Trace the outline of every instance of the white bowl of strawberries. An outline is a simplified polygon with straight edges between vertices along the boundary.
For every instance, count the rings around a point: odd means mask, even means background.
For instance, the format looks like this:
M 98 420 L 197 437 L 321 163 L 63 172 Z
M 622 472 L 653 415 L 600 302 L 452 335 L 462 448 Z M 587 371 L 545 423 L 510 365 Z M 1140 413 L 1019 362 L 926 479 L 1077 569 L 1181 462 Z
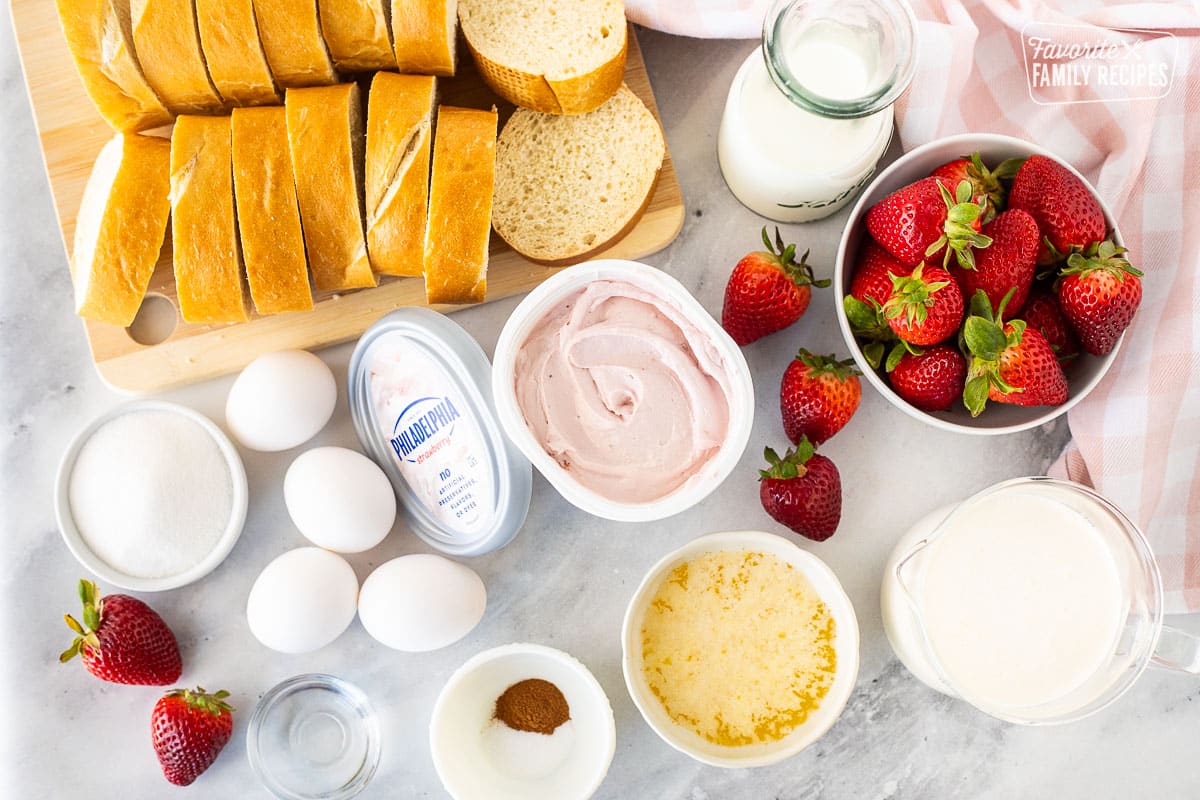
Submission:
M 1072 167 L 1040 147 L 1020 139 L 992 134 L 965 134 L 932 141 L 905 154 L 877 176 L 854 206 L 839 246 L 832 285 L 842 298 L 837 313 L 841 331 L 866 380 L 904 413 L 944 430 L 984 435 L 1010 433 L 1039 426 L 1063 414 L 1088 394 L 1108 371 L 1141 298 L 1140 272 L 1129 263 L 1113 216 L 1090 184 Z

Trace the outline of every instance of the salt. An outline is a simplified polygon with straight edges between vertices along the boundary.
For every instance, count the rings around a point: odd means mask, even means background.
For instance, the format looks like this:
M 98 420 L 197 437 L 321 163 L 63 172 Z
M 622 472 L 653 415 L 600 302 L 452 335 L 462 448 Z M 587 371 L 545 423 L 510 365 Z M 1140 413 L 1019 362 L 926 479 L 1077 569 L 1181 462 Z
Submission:
M 68 494 L 72 517 L 83 541 L 103 562 L 126 575 L 141 578 L 162 578 L 181 574 L 199 563 L 211 552 L 230 522 L 233 510 L 233 474 L 215 438 L 196 421 L 175 413 L 163 411 L 135 411 L 118 416 L 100 426 L 81 447 L 70 475 Z

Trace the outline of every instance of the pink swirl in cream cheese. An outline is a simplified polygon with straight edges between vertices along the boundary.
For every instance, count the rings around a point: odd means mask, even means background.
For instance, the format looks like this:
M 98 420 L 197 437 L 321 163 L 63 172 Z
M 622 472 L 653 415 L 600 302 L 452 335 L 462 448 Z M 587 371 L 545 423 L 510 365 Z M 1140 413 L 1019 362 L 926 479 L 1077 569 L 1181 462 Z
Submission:
M 702 474 L 729 434 L 730 374 L 720 354 L 709 338 L 672 303 L 627 281 L 600 280 L 564 298 L 535 325 L 518 352 L 515 365 L 515 393 L 527 426 L 548 454 L 580 484 L 607 499 L 622 503 L 648 503 L 668 496 Z

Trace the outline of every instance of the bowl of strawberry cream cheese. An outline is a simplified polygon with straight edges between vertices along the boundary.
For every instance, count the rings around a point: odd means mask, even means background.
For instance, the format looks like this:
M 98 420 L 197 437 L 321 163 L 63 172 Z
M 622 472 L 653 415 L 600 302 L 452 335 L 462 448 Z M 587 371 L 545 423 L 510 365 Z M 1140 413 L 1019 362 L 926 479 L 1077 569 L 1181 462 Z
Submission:
M 598 260 L 568 268 L 537 287 L 516 309 L 500 335 L 494 358 L 493 394 L 504 431 L 549 482 L 571 503 L 596 516 L 621 521 L 649 521 L 677 514 L 702 500 L 728 476 L 744 451 L 753 421 L 753 389 L 748 367 L 738 347 L 678 281 L 652 267 L 630 261 Z

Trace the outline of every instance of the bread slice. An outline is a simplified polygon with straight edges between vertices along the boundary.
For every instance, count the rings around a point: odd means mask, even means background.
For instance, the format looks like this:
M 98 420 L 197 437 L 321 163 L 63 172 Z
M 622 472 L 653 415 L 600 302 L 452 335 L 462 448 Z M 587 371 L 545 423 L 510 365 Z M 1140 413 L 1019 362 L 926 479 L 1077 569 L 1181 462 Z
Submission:
M 486 274 L 493 190 L 497 119 L 497 112 L 439 106 L 431 174 L 429 213 L 424 249 L 424 271 L 428 303 L 456 304 L 482 302 L 486 294 Z
M 170 165 L 171 209 L 174 271 L 180 311 L 184 320 L 193 323 L 245 322 L 248 318 L 242 274 L 242 259 L 235 221 L 231 150 L 231 124 L 229 116 L 185 116 L 177 118 L 171 141 Z
M 622 83 L 627 49 L 627 29 L 622 0 L 581 0 L 567 4 L 549 0 L 460 0 L 459 17 L 466 42 L 486 83 L 499 95 L 517 105 L 546 113 L 577 114 L 593 111 L 611 97 Z
M 312 309 L 313 303 L 309 283 L 306 255 L 290 157 L 285 109 L 280 106 L 235 109 L 232 114 L 232 157 L 236 211 L 242 251 L 250 293 L 259 315 Z
M 377 273 L 405 276 L 419 276 L 423 273 L 424 239 L 426 225 L 433 108 L 436 78 L 429 76 L 401 75 L 379 71 L 372 81 L 368 105 L 366 158 L 365 162 L 367 235 L 368 251 L 372 266 Z
M 129 132 L 151 128 L 170 123 L 172 116 L 148 82 L 137 59 L 133 45 L 129 0 L 57 0 L 57 8 L 61 26 L 76 67 L 88 95 L 103 119 L 116 131 Z
M 328 85 L 336 83 L 338 78 L 322 35 L 316 0 L 253 0 L 259 32 L 268 64 L 277 83 L 285 88 Z
M 234 106 L 242 106 L 278 103 L 280 98 L 264 54 L 256 23 L 252 0 L 195 0 L 198 27 L 203 55 L 211 78 L 217 90 L 228 103 Z
M 210 80 L 201 50 L 194 0 L 131 0 L 132 28 L 135 49 L 148 81 L 170 111 L 176 114 L 202 113 L 218 111 L 223 108 L 223 101 Z
M 609 101 L 591 113 L 574 116 L 550 115 L 522 109 L 517 110 L 505 125 L 497 146 L 495 204 L 492 221 L 496 231 L 512 248 L 532 260 L 550 264 L 574 262 L 610 244 L 632 228 L 648 204 L 666 153 L 660 124 L 630 88 L 623 86 Z
M 392 29 L 396 60 L 399 71 L 405 73 L 450 76 L 455 75 L 458 0 L 399 0 L 393 4 Z
M 133 322 L 146 291 L 162 247 L 169 213 L 170 142 L 162 138 L 118 134 L 105 145 L 94 163 L 76 219 L 75 239 L 70 263 L 76 298 L 76 313 L 83 317 L 128 327 Z
M 365 142 L 360 91 L 356 83 L 288 90 L 285 100 L 288 138 L 305 241 L 314 284 L 318 292 L 375 286 L 376 279 L 369 262 L 364 234 L 362 174 Z
M 347 72 L 358 72 L 395 69 L 396 61 L 392 46 L 389 15 L 394 0 L 321 0 L 319 4 L 320 20 L 325 41 L 337 69 Z M 412 0 L 397 0 L 401 14 L 406 13 L 404 6 Z

